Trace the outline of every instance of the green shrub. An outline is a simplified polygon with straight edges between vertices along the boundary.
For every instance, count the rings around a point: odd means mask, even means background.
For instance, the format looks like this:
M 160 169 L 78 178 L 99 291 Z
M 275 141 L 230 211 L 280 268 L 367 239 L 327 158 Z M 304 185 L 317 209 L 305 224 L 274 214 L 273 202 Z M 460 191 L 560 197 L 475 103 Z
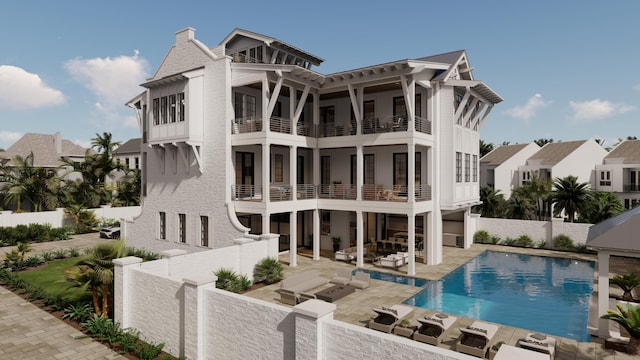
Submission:
M 500 237 L 494 235 L 493 237 L 492 235 L 490 240 L 492 242 L 490 243 L 495 245 L 500 243 Z
M 80 256 L 80 251 L 76 248 L 70 248 L 68 251 L 69 258 L 70 257 L 76 257 Z
M 216 287 L 224 290 L 232 292 L 239 293 L 247 289 L 251 286 L 251 280 L 245 275 L 239 275 L 231 269 L 222 268 L 215 272 L 216 277 L 217 275 Z
M 161 352 L 165 344 L 163 343 L 156 344 L 152 342 L 150 343 L 146 342 L 140 342 L 138 346 L 137 353 L 141 360 L 150 360 L 156 358 Z
M 33 255 L 25 259 L 24 262 L 25 267 L 35 267 L 44 263 L 45 262 L 44 259 L 37 255 Z
M 516 243 L 516 239 L 515 239 L 508 237 L 507 237 L 504 242 L 504 245 L 509 246 L 514 246 Z
M 48 262 L 55 259 L 53 253 L 49 252 L 42 252 L 41 255 L 42 259 L 46 262 Z
M 15 228 L 14 235 L 15 243 L 22 242 L 27 242 L 30 240 L 29 237 L 29 229 L 27 225 L 19 224 L 21 225 L 16 225 Z
M 569 236 L 562 234 L 560 234 L 553 239 L 553 246 L 555 250 L 570 251 L 574 249 L 574 247 L 573 241 Z
M 282 265 L 277 258 L 273 257 L 267 257 L 262 259 L 255 265 L 253 273 L 254 282 L 263 282 L 263 281 L 267 284 L 271 284 L 280 281 L 284 277 L 283 273 L 283 269 Z
M 82 304 L 76 304 L 68 306 L 64 310 L 64 314 L 61 319 L 68 319 L 76 321 L 80 323 L 84 323 L 90 319 L 93 313 L 93 309 L 91 304 L 86 303 Z
M 138 339 L 140 336 L 140 331 L 132 328 L 127 328 L 120 331 L 117 341 L 120 346 L 122 351 L 128 353 L 133 353 L 137 351 L 138 347 Z
M 85 328 L 88 333 L 99 340 L 108 342 L 111 345 L 115 344 L 118 338 L 119 331 L 120 331 L 118 322 L 114 322 L 110 319 L 106 317 L 98 315 L 94 313 L 87 321 L 81 324 Z
M 55 250 L 53 253 L 55 259 L 61 259 L 66 258 L 67 254 L 67 250 L 65 249 L 57 249 L 59 250 Z
M 542 240 L 536 244 L 535 247 L 542 249 L 545 249 L 546 247 L 546 241 Z
M 515 246 L 524 247 L 532 247 L 533 245 L 533 241 L 529 235 L 523 234 L 516 239 L 514 243 Z
M 483 244 L 490 243 L 491 241 L 491 237 L 489 233 L 487 231 L 483 230 L 478 230 L 474 235 L 473 239 L 474 243 L 479 243 Z

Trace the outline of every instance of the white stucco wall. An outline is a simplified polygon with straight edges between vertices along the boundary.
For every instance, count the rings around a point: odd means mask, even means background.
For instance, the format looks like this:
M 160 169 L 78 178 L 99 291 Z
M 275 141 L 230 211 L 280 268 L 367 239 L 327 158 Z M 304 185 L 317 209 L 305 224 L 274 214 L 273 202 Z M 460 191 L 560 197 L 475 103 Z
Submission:
M 478 221 L 478 230 L 485 230 L 491 235 L 499 236 L 503 241 L 507 238 L 516 238 L 522 235 L 527 235 L 531 237 L 534 242 L 546 241 L 548 247 L 552 244 L 553 238 L 561 234 L 568 235 L 573 241 L 574 245 L 585 244 L 587 237 L 589 228 L 593 224 L 575 223 L 566 223 L 561 220 L 545 221 L 521 220 L 509 219 L 487 218 L 480 217 Z

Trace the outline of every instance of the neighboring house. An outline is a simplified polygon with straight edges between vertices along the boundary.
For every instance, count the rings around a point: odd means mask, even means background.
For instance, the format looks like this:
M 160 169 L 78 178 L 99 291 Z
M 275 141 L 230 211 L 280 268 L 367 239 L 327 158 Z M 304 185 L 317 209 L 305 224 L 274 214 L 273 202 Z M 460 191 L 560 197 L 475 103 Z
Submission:
M 248 234 L 281 233 L 281 250 L 290 249 L 292 267 L 296 265 L 297 247 L 311 247 L 316 259 L 322 250 L 332 251 L 332 237 L 340 237 L 339 247 L 356 246 L 358 266 L 362 266 L 366 251 L 374 251 L 381 240 L 402 239 L 398 245 L 409 252 L 408 274 L 415 274 L 414 254 L 428 265 L 442 262 L 442 245 L 470 246 L 474 231 L 469 209 L 479 203 L 479 131 L 493 106 L 503 99 L 481 81 L 474 79 L 472 67 L 464 50 L 415 59 L 397 61 L 324 75 L 311 69 L 323 62 L 321 58 L 279 40 L 237 28 L 212 49 L 194 38 L 194 29 L 188 28 L 176 32 L 176 41 L 153 76 L 142 86 L 147 89 L 127 104 L 136 110 L 141 129 L 143 213 L 124 227 L 129 244 L 161 250 L 180 248 L 191 251 L 228 246 Z
M 541 148 L 534 142 L 527 144 L 504 145 L 497 147 L 480 159 L 480 186 L 489 186 L 499 191 L 507 199 L 511 196 L 511 192 L 520 185 L 520 180 L 518 171 L 518 167 L 526 162 L 525 161 Z
M 18 155 L 22 157 L 27 157 L 30 153 L 34 153 L 34 161 L 33 165 L 36 167 L 51 168 L 57 168 L 62 165 L 61 159 L 66 158 L 76 162 L 83 162 L 87 149 L 68 140 L 62 139 L 61 134 L 58 132 L 54 134 L 43 134 L 27 133 L 4 152 L 0 153 L 0 164 L 7 166 L 11 166 L 14 157 Z
M 630 209 L 640 204 L 640 140 L 625 140 L 616 146 L 604 159 L 601 164 L 596 165 L 596 175 L 593 184 L 593 188 L 598 191 L 613 192 L 618 196 L 626 209 Z
M 528 158 L 524 164 L 518 167 L 519 177 L 519 186 L 531 180 L 535 172 L 541 180 L 551 179 L 553 181 L 558 178 L 564 178 L 570 175 L 577 177 L 579 183 L 587 183 L 592 184 L 594 179 L 594 170 L 597 165 L 601 164 L 603 159 L 607 155 L 607 151 L 594 140 L 591 139 L 587 140 L 573 141 L 550 143 L 546 144 L 534 154 Z
M 141 147 L 141 138 L 135 138 L 127 141 L 114 150 L 113 151 L 113 159 L 116 164 L 122 164 L 125 169 L 140 169 Z
M 59 175 L 64 176 L 68 179 L 78 179 L 79 175 L 70 171 L 70 166 L 63 165 L 62 160 L 67 159 L 76 162 L 83 162 L 87 149 L 68 140 L 62 139 L 62 135 L 58 132 L 54 134 L 42 134 L 28 133 L 26 134 L 5 151 L 0 153 L 0 165 L 8 167 L 13 166 L 13 159 L 17 156 L 25 158 L 33 152 L 33 166 L 40 168 L 49 168 L 57 171 Z

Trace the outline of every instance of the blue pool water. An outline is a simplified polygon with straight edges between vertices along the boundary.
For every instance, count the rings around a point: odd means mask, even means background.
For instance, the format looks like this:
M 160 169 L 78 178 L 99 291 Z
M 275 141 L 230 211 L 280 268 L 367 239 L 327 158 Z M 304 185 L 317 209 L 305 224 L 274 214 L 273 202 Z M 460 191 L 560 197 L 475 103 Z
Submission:
M 589 341 L 587 330 L 589 299 L 593 289 L 594 262 L 489 251 L 486 251 L 438 281 L 431 281 L 403 276 L 388 275 L 377 272 L 370 272 L 372 278 L 423 287 L 425 289 L 403 302 L 409 305 L 541 332 L 582 341 Z

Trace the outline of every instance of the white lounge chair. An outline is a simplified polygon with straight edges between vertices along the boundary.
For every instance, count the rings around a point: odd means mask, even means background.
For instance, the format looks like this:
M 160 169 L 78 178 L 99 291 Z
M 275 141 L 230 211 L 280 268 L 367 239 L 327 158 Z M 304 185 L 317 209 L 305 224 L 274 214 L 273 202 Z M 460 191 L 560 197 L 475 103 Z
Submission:
M 377 313 L 376 318 L 370 320 L 368 325 L 370 329 L 391 333 L 393 329 L 402 319 L 410 316 L 413 311 L 413 307 L 402 305 L 394 305 L 389 308 L 386 307 L 376 308 L 372 310 Z
M 422 342 L 437 346 L 443 339 L 443 333 L 447 330 L 457 321 L 457 317 L 452 316 L 440 313 L 437 313 L 427 317 L 416 319 L 421 325 L 413 335 L 413 339 Z
M 535 351 L 544 353 L 549 355 L 550 359 L 554 359 L 555 353 L 556 343 L 556 339 L 539 333 L 528 333 L 524 340 L 519 340 L 518 345 L 523 348 Z
M 348 285 L 351 280 L 352 280 L 351 269 L 338 269 L 337 271 L 337 275 L 332 278 L 331 278 L 330 282 L 337 285 Z
M 369 287 L 370 285 L 370 275 L 367 273 L 358 270 L 352 278 L 348 283 L 348 285 L 354 287 L 358 289 L 365 289 Z
M 396 270 L 400 267 L 404 265 L 404 258 L 401 256 L 394 254 L 390 254 L 392 255 L 386 255 L 388 256 L 378 258 L 378 265 L 381 267 L 392 268 Z
M 455 350 L 467 354 L 478 357 L 484 358 L 488 350 L 490 341 L 499 329 L 497 325 L 490 324 L 484 322 L 476 321 L 469 326 L 460 328 L 461 334 L 455 345 Z

